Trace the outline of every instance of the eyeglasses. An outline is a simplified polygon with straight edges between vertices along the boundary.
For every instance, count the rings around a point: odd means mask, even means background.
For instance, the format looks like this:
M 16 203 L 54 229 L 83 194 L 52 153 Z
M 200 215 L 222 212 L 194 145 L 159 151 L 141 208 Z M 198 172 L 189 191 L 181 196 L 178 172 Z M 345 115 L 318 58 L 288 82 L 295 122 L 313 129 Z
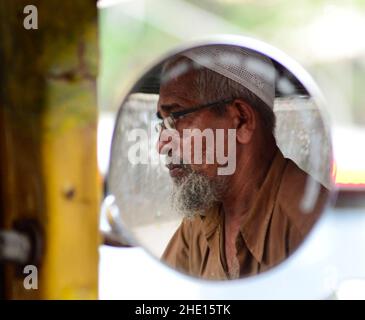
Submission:
M 158 133 L 162 133 L 162 130 L 169 129 L 176 129 L 176 126 L 175 121 L 187 115 L 201 110 L 207 108 L 229 103 L 233 101 L 235 99 L 224 99 L 226 100 L 222 100 L 201 105 L 190 108 L 186 110 L 174 112 L 171 112 L 170 115 L 161 120 L 159 123 L 157 123 L 155 128 Z

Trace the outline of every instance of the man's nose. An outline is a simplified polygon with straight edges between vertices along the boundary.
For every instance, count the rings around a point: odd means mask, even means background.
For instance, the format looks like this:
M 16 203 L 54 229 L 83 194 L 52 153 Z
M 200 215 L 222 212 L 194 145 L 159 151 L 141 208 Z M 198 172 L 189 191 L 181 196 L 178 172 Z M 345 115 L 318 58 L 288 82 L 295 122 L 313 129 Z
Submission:
M 156 145 L 157 151 L 159 154 L 164 155 L 169 153 L 170 150 L 171 152 L 171 147 L 172 146 L 168 147 L 169 142 L 173 139 L 170 137 L 167 139 L 163 137 L 165 137 L 164 133 L 164 129 L 163 128 L 159 134 L 159 137 Z
M 173 129 L 163 129 L 160 133 L 159 138 L 157 142 L 157 152 L 162 155 L 167 155 L 171 156 L 173 152 L 177 152 L 179 148 L 179 135 L 177 131 Z

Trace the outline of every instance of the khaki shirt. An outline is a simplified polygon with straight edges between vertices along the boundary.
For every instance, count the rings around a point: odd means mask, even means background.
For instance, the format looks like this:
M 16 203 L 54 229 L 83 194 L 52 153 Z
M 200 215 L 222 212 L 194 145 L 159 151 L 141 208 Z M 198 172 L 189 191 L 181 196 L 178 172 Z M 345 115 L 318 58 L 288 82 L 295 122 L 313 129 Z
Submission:
M 242 224 L 236 242 L 237 258 L 239 265 L 239 272 L 235 275 L 229 275 L 225 257 L 224 234 L 224 219 L 218 207 L 211 210 L 204 215 L 198 215 L 192 218 L 184 218 L 181 224 L 170 241 L 162 257 L 171 266 L 190 275 L 208 279 L 221 280 L 230 279 L 257 274 L 280 263 L 294 251 L 308 233 L 324 207 L 328 196 L 328 190 L 318 183 L 319 189 L 317 201 L 309 212 L 303 212 L 303 198 L 309 176 L 292 161 L 285 158 L 279 150 L 258 193 L 251 210 L 244 215 Z

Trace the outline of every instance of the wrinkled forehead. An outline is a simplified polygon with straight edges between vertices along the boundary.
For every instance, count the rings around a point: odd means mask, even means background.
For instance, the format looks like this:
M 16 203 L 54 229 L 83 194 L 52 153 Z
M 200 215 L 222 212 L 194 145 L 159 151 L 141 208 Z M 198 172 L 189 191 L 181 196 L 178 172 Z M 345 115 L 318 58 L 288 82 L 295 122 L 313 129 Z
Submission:
M 173 96 L 181 96 L 190 97 L 194 100 L 199 100 L 200 97 L 198 88 L 199 84 L 199 73 L 203 71 L 203 67 L 197 64 L 188 58 L 183 56 L 177 56 L 165 62 L 163 66 L 161 76 L 160 94 L 160 98 L 163 98 Z
M 181 55 L 177 55 L 164 63 L 162 68 L 161 81 L 161 86 L 178 80 L 184 77 L 190 76 L 198 71 L 202 67 L 190 59 L 186 57 Z

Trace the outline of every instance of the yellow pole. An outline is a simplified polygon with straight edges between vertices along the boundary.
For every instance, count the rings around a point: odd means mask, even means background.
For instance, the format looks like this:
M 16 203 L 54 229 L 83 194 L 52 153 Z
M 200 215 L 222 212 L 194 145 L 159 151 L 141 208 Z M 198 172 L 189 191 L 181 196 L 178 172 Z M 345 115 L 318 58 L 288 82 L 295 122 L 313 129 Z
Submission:
M 17 299 L 97 299 L 98 267 L 98 249 L 99 241 L 98 222 L 100 183 L 97 168 L 96 145 L 97 109 L 96 103 L 97 43 L 97 15 L 96 2 L 83 0 L 65 1 L 48 0 L 44 1 L 36 0 L 30 1 L 37 9 L 38 18 L 37 29 L 25 29 L 23 20 L 29 15 L 23 12 L 29 1 L 0 0 L 0 114 L 1 195 L 0 228 L 10 230 L 15 222 L 30 218 L 35 219 L 43 231 L 44 250 L 38 268 L 38 289 L 25 289 L 24 283 L 25 274 L 20 273 L 13 265 L 5 265 L 5 298 Z

